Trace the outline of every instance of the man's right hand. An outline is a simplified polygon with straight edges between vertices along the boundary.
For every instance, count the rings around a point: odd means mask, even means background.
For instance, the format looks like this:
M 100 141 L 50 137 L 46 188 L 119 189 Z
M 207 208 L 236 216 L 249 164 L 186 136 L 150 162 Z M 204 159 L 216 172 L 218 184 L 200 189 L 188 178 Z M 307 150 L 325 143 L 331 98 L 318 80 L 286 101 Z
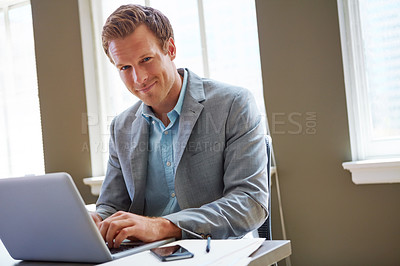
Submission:
M 145 242 L 150 242 L 173 237 L 177 239 L 183 238 L 182 237 L 181 229 L 167 219 L 160 217 L 147 217 L 123 211 L 118 211 L 100 223 L 100 232 L 109 248 L 118 248 L 124 239 L 128 239 L 137 241 L 138 240 Z
M 95 223 L 98 229 L 99 228 L 100 230 L 100 223 L 103 221 L 101 217 L 95 212 L 90 212 L 90 214 Z

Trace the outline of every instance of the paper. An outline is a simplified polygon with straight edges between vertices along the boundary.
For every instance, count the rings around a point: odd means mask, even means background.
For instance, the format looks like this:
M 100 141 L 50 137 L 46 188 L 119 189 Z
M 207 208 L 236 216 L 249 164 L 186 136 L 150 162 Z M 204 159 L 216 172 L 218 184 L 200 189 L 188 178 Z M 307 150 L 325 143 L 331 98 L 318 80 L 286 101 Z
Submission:
M 193 258 L 167 262 L 162 262 L 148 251 L 136 254 L 113 261 L 101 265 L 162 265 L 166 266 L 185 265 L 191 264 L 196 265 L 229 265 L 229 266 L 233 265 L 238 266 L 247 265 L 251 259 L 247 257 L 262 245 L 261 244 L 266 240 L 261 238 L 253 238 L 255 239 L 215 240 L 211 240 L 211 246 L 209 254 L 206 251 L 207 240 L 182 240 L 167 244 L 166 246 L 174 245 L 178 244 L 184 247 L 194 254 Z

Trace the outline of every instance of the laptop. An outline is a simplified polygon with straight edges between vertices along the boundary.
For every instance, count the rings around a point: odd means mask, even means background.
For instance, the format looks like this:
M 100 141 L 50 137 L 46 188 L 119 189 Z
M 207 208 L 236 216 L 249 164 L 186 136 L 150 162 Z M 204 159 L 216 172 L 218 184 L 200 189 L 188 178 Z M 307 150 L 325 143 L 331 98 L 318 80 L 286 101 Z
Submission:
M 10 255 L 15 259 L 21 260 L 101 263 L 144 251 L 174 241 L 173 238 L 145 244 L 129 249 L 114 253 L 109 250 L 95 224 L 85 207 L 84 203 L 70 175 L 66 173 L 54 173 L 38 176 L 31 176 L 0 179 L 0 238 Z

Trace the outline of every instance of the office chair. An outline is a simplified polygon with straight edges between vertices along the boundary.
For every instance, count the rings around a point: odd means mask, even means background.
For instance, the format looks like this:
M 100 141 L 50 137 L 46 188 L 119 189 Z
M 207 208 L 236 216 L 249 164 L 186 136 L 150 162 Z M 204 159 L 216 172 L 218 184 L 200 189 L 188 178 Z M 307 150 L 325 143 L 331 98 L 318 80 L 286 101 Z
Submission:
M 269 214 L 267 219 L 258 229 L 258 231 L 259 237 L 264 238 L 267 240 L 272 240 L 271 221 L 271 146 L 272 140 L 270 136 L 266 135 L 266 139 L 265 139 L 267 151 L 267 182 L 269 195 L 268 196 L 268 212 Z
M 269 193 L 268 198 L 268 210 L 269 214 L 267 220 L 259 227 L 258 232 L 259 237 L 264 238 L 267 240 L 272 240 L 271 219 L 271 212 L 272 214 L 271 205 L 271 160 L 273 155 L 272 148 L 272 140 L 270 136 L 266 134 L 266 138 L 267 158 L 268 159 L 267 166 L 267 184 Z M 280 214 L 283 238 L 286 240 L 286 232 L 284 222 L 280 196 L 280 192 L 275 162 L 275 158 L 273 158 L 274 162 L 275 170 L 274 174 L 276 179 L 276 187 Z M 290 257 L 285 258 L 286 265 L 291 266 L 291 262 Z M 277 263 L 275 263 L 274 266 L 277 266 Z

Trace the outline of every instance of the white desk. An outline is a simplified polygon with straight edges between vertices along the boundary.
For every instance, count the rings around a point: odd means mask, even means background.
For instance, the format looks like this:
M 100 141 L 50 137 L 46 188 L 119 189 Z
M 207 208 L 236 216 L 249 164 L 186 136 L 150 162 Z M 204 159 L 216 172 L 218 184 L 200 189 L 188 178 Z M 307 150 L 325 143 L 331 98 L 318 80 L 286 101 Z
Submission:
M 262 266 L 269 265 L 279 261 L 291 255 L 291 244 L 289 240 L 273 240 L 271 241 L 265 241 L 258 250 L 251 255 L 252 259 L 248 265 L 253 266 Z M 91 264 L 64 263 L 46 262 L 36 262 L 20 261 L 12 259 L 9 255 L 7 251 L 0 240 L 0 265 L 5 266 L 22 266 L 29 265 L 36 266 L 40 265 L 47 266 L 64 266 L 68 265 L 81 266 L 90 266 Z

